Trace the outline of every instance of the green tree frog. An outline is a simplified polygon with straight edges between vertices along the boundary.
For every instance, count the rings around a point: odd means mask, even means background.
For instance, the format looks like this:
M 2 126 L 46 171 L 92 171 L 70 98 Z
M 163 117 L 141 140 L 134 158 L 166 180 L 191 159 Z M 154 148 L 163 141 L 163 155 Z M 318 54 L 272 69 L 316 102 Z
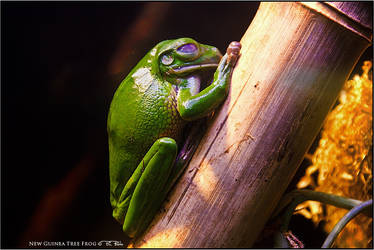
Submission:
M 122 82 L 115 93 L 110 106 L 107 127 L 109 143 L 110 202 L 113 208 L 113 216 L 119 223 L 123 224 L 123 231 L 130 237 L 136 237 L 146 229 L 164 200 L 176 177 L 180 174 L 181 170 L 176 161 L 182 132 L 187 122 L 206 116 L 222 103 L 228 93 L 233 69 L 238 58 L 241 46 L 239 42 L 232 42 L 227 49 L 226 55 L 222 56 L 218 49 L 212 46 L 201 44 L 190 38 L 182 38 L 174 40 L 168 40 L 161 42 L 148 52 Z M 204 73 L 215 70 L 212 83 L 200 91 Z

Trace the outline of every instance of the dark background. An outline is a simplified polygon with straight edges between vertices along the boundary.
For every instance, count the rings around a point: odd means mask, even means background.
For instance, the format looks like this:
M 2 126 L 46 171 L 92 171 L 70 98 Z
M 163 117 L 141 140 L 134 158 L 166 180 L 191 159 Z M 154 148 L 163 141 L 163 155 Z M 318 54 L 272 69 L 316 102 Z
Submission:
M 108 156 L 106 130 L 106 121 L 109 105 L 114 92 L 121 80 L 144 54 L 160 41 L 182 37 L 191 37 L 202 43 L 214 45 L 224 52 L 230 41 L 240 40 L 255 15 L 259 4 L 255 2 L 186 2 L 180 3 L 164 2 L 1 2 L 2 56 L 1 112 L 2 116 L 1 179 L 1 248 L 29 247 L 29 241 L 76 241 L 125 240 L 120 225 L 112 218 L 109 197 Z M 304 220 L 296 218 L 296 229 L 307 247 L 319 246 L 323 242 L 303 235 L 312 234 L 304 230 L 318 230 Z M 372 49 L 368 49 L 361 60 L 371 58 Z

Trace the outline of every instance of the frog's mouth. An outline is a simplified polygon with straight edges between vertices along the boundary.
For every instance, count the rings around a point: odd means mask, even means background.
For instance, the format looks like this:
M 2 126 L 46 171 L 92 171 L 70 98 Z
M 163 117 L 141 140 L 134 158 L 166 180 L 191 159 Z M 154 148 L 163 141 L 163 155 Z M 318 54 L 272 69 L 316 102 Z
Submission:
M 190 65 L 178 67 L 169 69 L 167 73 L 170 74 L 177 74 L 177 75 L 189 73 L 207 69 L 213 69 L 217 68 L 218 64 L 219 63 L 208 63 L 204 64 Z

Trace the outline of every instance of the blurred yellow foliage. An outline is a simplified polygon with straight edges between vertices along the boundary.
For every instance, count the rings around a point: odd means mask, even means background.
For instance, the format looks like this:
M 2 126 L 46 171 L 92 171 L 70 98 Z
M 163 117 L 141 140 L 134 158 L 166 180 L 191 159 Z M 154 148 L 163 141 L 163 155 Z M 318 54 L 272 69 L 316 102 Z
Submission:
M 310 187 L 315 190 L 365 201 L 372 198 L 372 83 L 372 65 L 371 61 L 365 61 L 362 67 L 363 71 L 361 76 L 355 75 L 353 79 L 346 82 L 340 96 L 338 105 L 329 113 L 324 125 L 318 147 L 311 158 L 313 164 L 307 168 L 305 176 L 300 179 L 297 188 L 303 188 Z M 364 248 L 372 246 L 372 219 L 364 215 L 359 215 L 346 226 L 335 241 L 335 246 L 341 248 Z M 317 223 L 322 220 L 326 221 L 325 230 L 329 232 L 347 211 L 333 206 L 323 206 L 320 202 L 308 201 L 299 205 L 295 210 Z

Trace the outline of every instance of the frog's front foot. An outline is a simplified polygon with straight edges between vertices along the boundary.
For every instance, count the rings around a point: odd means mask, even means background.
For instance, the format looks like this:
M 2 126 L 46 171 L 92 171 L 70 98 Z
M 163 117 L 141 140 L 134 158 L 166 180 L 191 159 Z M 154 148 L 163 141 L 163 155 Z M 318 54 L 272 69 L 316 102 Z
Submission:
M 227 60 L 228 64 L 232 66 L 232 67 L 235 66 L 236 63 L 239 57 L 240 52 L 241 48 L 241 46 L 240 42 L 234 41 L 233 42 L 232 41 L 228 47 L 226 52 L 228 56 Z

